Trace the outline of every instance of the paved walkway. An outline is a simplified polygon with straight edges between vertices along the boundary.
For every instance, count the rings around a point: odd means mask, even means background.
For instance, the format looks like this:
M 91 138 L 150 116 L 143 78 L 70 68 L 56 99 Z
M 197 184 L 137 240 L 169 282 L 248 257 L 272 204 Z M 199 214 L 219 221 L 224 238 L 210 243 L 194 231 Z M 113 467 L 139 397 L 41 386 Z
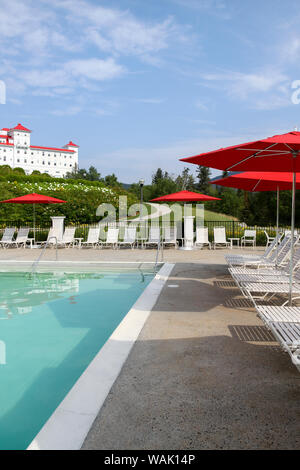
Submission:
M 226 267 L 218 259 L 215 265 L 210 252 L 209 263 L 177 263 L 172 274 L 143 330 L 85 441 L 82 449 L 272 449 L 300 449 L 300 430 L 299 426 L 300 410 L 299 401 L 300 375 L 259 320 L 251 306 L 241 300 L 236 289 L 228 277 Z

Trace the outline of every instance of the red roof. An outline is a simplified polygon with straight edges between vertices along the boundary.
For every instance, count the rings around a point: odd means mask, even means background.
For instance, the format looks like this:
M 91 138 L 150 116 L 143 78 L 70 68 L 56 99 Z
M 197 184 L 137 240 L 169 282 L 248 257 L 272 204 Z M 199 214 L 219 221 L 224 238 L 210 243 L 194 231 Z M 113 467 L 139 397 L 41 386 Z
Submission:
M 13 146 L 15 144 L 9 143 L 0 142 L 0 146 L 1 145 Z
M 32 131 L 28 129 L 19 123 L 18 124 L 18 125 L 13 128 L 12 129 L 12 130 L 16 130 L 28 132 L 30 132 Z
M 35 148 L 48 150 L 52 150 L 62 152 L 69 152 L 74 153 L 74 150 L 70 150 L 63 148 L 55 148 L 49 147 L 35 146 L 31 145 L 30 148 Z
M 7 128 L 2 128 L 1 130 L 5 131 L 9 131 L 11 129 Z
M 79 146 L 75 144 L 71 141 L 69 141 L 69 143 L 64 147 L 70 146 L 79 147 Z

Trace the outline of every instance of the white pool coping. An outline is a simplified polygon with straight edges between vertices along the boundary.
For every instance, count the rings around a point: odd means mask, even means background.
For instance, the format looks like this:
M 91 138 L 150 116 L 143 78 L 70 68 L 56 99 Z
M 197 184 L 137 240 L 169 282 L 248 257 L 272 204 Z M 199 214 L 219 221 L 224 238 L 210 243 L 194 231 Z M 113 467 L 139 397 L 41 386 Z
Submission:
M 60 404 L 56 409 L 26 450 L 79 450 L 83 443 L 109 392 L 113 384 L 117 378 L 130 352 L 155 304 L 175 264 L 165 263 L 112 334 Z

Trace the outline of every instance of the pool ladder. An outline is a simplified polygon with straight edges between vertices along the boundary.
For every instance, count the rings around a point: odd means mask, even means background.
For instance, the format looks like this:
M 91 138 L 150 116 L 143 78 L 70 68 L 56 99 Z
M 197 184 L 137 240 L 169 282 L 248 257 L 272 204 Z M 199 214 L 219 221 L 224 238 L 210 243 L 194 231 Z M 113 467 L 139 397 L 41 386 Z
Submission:
M 157 246 L 156 256 L 154 270 L 156 274 L 158 270 L 158 269 L 159 255 L 161 252 L 161 263 L 163 260 L 163 244 L 161 235 L 160 234 L 159 239 Z
M 36 261 L 32 264 L 31 275 L 33 275 L 34 274 L 39 263 L 45 251 L 45 250 L 49 244 L 49 242 L 51 239 L 55 239 L 56 243 L 55 242 L 56 250 L 56 255 L 55 259 L 57 262 L 58 258 L 58 253 L 57 242 L 57 238 L 56 236 L 52 236 L 50 237 L 49 237 L 44 245 L 40 254 Z

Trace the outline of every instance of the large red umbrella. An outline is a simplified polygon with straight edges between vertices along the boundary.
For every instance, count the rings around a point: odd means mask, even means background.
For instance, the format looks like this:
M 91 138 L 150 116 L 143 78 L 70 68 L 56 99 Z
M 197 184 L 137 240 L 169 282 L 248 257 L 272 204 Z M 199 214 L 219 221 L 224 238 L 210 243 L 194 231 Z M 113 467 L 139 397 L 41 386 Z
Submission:
M 7 200 L 0 201 L 0 203 L 8 203 L 29 204 L 33 204 L 33 209 L 34 235 L 34 239 L 35 237 L 35 204 L 49 204 L 66 203 L 67 201 L 52 197 L 38 194 L 34 193 L 14 198 Z
M 268 191 L 277 191 L 291 190 L 293 182 L 293 173 L 283 172 L 260 172 L 248 171 L 246 172 L 230 172 L 227 176 L 223 177 L 218 176 L 210 180 L 210 183 L 221 186 L 240 189 L 251 192 Z M 296 189 L 300 189 L 300 173 L 296 173 Z
M 288 133 L 229 147 L 206 153 L 201 154 L 191 157 L 180 159 L 183 161 L 196 164 L 202 166 L 215 168 L 227 171 L 258 171 L 289 172 L 293 173 L 292 196 L 292 208 L 291 225 L 292 237 L 294 237 L 295 215 L 295 202 L 296 172 L 300 172 L 300 160 L 299 156 L 300 148 L 300 132 L 294 131 Z M 290 272 L 290 284 L 289 303 L 292 304 L 293 261 L 293 256 L 294 246 L 292 242 L 291 247 Z
M 185 190 L 182 190 L 182 191 L 159 197 L 151 200 L 151 202 L 190 202 L 203 201 L 203 202 L 207 201 L 220 200 L 220 198 L 218 198 L 198 193 Z

